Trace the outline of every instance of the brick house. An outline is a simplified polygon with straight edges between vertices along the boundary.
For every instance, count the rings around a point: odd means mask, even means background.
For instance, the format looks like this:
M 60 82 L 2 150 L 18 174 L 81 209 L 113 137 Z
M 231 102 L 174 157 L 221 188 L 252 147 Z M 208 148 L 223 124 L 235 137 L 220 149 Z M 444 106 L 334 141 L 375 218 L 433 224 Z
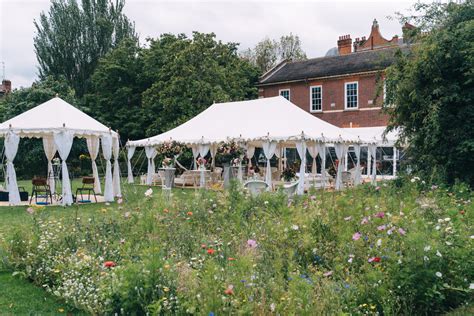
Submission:
M 10 92 L 11 92 L 11 82 L 10 80 L 6 80 L 4 79 L 0 85 L 0 97 L 2 97 Z
M 283 61 L 261 77 L 258 85 L 260 98 L 282 95 L 301 108 L 330 123 L 340 127 L 362 127 L 383 126 L 387 124 L 388 116 L 382 112 L 384 70 L 393 63 L 395 52 L 399 49 L 406 46 L 401 38 L 395 36 L 388 40 L 381 35 L 378 23 L 374 20 L 369 37 L 356 38 L 353 43 L 350 35 L 340 36 L 336 48 L 331 49 L 324 57 L 310 59 L 303 61 Z M 407 23 L 402 29 L 413 27 Z

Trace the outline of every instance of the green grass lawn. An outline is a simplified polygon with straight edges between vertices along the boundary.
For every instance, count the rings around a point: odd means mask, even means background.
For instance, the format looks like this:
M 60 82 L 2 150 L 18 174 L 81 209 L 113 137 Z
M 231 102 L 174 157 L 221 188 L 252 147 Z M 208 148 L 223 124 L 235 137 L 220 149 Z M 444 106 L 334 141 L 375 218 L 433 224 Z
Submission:
M 22 315 L 37 314 L 58 314 L 65 313 L 77 315 L 85 314 L 62 303 L 56 298 L 46 292 L 42 289 L 33 285 L 28 281 L 18 276 L 12 276 L 12 271 L 4 271 L 0 273 L 0 314 Z

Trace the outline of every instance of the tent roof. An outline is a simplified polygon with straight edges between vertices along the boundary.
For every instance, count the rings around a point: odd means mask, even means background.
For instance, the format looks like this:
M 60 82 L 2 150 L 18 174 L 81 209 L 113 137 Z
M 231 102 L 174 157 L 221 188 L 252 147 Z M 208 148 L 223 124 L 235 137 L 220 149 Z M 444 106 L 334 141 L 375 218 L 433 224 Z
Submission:
M 214 104 L 204 111 L 176 128 L 151 138 L 128 142 L 128 146 L 135 147 L 151 146 L 168 141 L 173 140 L 188 144 L 215 143 L 232 139 L 258 144 L 267 139 L 283 142 L 293 142 L 297 139 L 301 139 L 304 132 L 304 139 L 311 139 L 316 141 L 335 142 L 359 142 L 358 137 L 318 118 L 300 108 L 281 96 L 243 101 Z
M 90 135 L 99 136 L 110 133 L 116 138 L 118 134 L 96 120 L 60 98 L 56 97 L 31 109 L 23 113 L 0 124 L 0 136 L 5 134 L 11 130 L 16 132 L 22 137 L 42 137 L 50 134 L 56 131 L 60 131 L 65 129 L 73 131 L 76 137 L 81 137 Z
M 389 147 L 394 146 L 398 139 L 398 131 L 391 131 L 384 135 L 384 133 L 387 127 L 385 126 L 380 126 L 376 127 L 369 127 L 347 128 L 342 128 L 346 131 L 358 136 L 362 139 L 370 141 L 371 140 L 377 142 L 377 145 L 382 147 L 385 146 Z

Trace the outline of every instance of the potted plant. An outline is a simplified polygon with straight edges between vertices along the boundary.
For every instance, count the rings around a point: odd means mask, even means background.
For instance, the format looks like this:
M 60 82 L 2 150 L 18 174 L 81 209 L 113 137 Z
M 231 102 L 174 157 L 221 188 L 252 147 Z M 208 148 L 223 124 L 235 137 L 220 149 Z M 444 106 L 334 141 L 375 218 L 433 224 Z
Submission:
M 296 176 L 296 174 L 293 168 L 289 167 L 288 167 L 284 169 L 282 173 L 282 177 L 285 182 L 290 182 L 294 180 Z

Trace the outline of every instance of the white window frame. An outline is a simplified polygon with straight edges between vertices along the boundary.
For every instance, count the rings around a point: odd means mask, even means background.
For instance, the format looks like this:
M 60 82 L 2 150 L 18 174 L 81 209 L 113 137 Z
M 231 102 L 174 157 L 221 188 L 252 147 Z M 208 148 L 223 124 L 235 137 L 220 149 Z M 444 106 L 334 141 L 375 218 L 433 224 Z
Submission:
M 310 113 L 319 113 L 323 112 L 323 89 L 322 85 L 313 85 L 315 86 L 310 86 L 309 95 L 309 101 Z M 319 110 L 313 110 L 313 97 L 312 92 L 313 88 L 320 88 L 321 100 L 321 109 Z
M 350 82 L 345 82 L 344 85 L 344 106 L 345 110 L 357 110 L 359 107 L 359 103 L 360 99 L 359 94 L 359 88 L 358 81 L 354 81 Z M 357 95 L 357 103 L 356 107 L 348 107 L 347 104 L 347 86 L 351 84 L 356 84 L 357 86 L 357 91 L 356 89 Z
M 288 100 L 291 101 L 291 90 L 289 89 L 279 89 L 279 96 L 283 96 L 281 94 L 281 92 L 286 91 L 288 91 Z

